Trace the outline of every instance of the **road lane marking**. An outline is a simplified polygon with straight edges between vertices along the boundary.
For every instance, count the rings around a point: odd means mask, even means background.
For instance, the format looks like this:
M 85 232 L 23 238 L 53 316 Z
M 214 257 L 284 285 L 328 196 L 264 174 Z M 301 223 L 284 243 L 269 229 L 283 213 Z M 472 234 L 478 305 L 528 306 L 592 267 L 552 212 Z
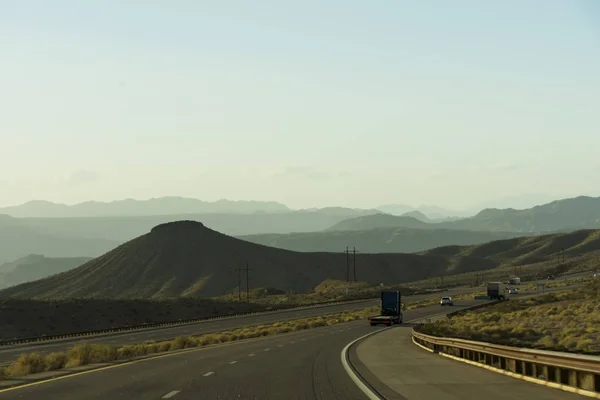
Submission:
M 283 345 L 279 344 L 278 347 L 283 347 Z
M 268 348 L 264 349 L 264 351 L 269 351 L 270 349 L 271 348 Z
M 169 399 L 179 393 L 181 391 L 175 390 L 171 392 L 170 392 L 162 397 L 161 399 Z
M 206 377 L 210 376 L 214 374 L 214 372 L 208 372 L 206 373 L 202 376 Z
M 252 353 L 247 356 L 251 357 L 255 355 L 256 354 Z
M 231 361 L 230 364 L 234 364 L 238 362 L 236 361 Z
M 353 370 L 348 361 L 348 351 L 351 346 L 365 338 L 380 332 L 391 328 L 392 327 L 387 327 L 369 333 L 354 340 L 345 346 L 341 353 L 341 361 L 344 368 L 346 372 L 352 380 L 363 393 L 371 400 L 381 400 L 381 398 L 373 392 L 370 388 L 366 386 L 363 382 Z

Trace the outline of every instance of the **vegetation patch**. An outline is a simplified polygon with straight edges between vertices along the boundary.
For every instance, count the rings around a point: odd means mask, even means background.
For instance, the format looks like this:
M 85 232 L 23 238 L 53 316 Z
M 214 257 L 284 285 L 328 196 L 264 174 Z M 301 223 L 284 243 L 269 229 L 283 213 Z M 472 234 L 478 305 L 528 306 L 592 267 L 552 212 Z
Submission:
M 15 378 L 36 373 L 63 369 L 77 366 L 126 360 L 136 357 L 190 348 L 201 347 L 216 344 L 280 334 L 342 323 L 367 318 L 380 310 L 376 307 L 372 307 L 353 311 L 337 313 L 321 316 L 268 324 L 256 325 L 224 332 L 204 334 L 196 336 L 180 336 L 172 340 L 156 342 L 146 342 L 141 344 L 120 346 L 89 344 L 85 343 L 76 345 L 67 351 L 43 355 L 38 352 L 23 354 L 8 367 L 0 368 L 0 379 Z
M 600 354 L 600 280 L 594 280 L 581 288 L 552 293 L 522 300 L 513 300 L 485 308 L 465 313 L 447 320 L 425 324 L 417 328 L 419 332 L 435 336 L 461 338 L 512 346 L 590 354 Z

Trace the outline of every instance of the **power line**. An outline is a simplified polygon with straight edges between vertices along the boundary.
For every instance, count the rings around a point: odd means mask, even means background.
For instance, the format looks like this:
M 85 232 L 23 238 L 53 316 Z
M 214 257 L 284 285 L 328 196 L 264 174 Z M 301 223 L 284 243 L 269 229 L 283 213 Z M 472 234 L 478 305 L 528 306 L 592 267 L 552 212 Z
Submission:
M 354 282 L 357 282 L 356 277 L 356 250 L 354 246 L 353 249 L 353 274 Z
M 349 249 L 347 245 L 345 252 L 346 254 L 346 282 L 349 282 Z
M 249 304 L 249 271 L 253 270 L 248 267 L 248 262 L 246 262 L 246 266 L 244 270 L 245 272 L 246 270 L 246 299 Z
M 242 270 L 244 269 L 240 268 L 236 268 L 234 271 L 238 272 L 238 301 L 241 301 L 241 288 Z

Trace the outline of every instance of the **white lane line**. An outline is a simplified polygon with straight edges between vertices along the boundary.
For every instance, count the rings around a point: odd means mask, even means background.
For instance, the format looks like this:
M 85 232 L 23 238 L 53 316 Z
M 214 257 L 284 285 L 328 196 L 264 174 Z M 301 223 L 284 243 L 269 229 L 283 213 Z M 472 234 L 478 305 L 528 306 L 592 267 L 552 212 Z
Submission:
M 206 377 L 210 376 L 214 374 L 214 372 L 208 372 L 206 373 L 202 376 Z
M 294 341 L 289 342 L 292 344 L 293 344 L 296 342 Z
M 252 353 L 247 356 L 251 357 L 255 355 L 256 354 Z
M 279 344 L 278 347 L 283 347 L 283 345 Z
M 234 364 L 238 362 L 236 361 L 231 361 L 230 364 Z
M 357 342 L 374 334 L 392 328 L 388 327 L 382 329 L 371 332 L 367 334 L 356 339 L 345 346 L 341 353 L 341 361 L 344 368 L 346 372 L 352 380 L 365 395 L 371 400 L 381 400 L 379 396 L 374 393 L 371 389 L 367 387 L 352 369 L 348 362 L 348 355 L 347 355 L 349 348 Z
M 175 390 L 163 396 L 161 399 L 168 399 L 174 396 L 180 392 L 181 391 Z
M 268 348 L 264 349 L 264 351 L 269 351 L 270 349 L 271 348 Z

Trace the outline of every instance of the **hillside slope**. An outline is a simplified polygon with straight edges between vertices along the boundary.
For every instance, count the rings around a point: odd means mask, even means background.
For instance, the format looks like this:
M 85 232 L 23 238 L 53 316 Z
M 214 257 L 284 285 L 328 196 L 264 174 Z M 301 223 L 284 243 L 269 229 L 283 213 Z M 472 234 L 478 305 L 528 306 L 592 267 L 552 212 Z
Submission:
M 70 270 L 79 266 L 91 260 L 91 257 L 52 258 L 39 255 L 32 254 L 11 262 L 0 265 L 0 287 L 7 287 L 44 278 L 52 275 Z
M 527 235 L 525 233 L 483 232 L 463 230 L 435 229 L 392 228 L 381 228 L 361 231 L 344 231 L 280 234 L 270 234 L 238 236 L 241 239 L 267 246 L 302 252 L 339 252 L 344 250 L 346 246 L 355 247 L 359 251 L 365 253 L 412 253 L 443 246 L 456 245 L 473 245 L 496 240 L 512 238 Z
M 60 298 L 68 297 L 103 298 L 156 298 L 172 296 L 207 296 L 224 294 L 237 287 L 238 275 L 233 269 L 243 267 L 250 262 L 250 287 L 268 287 L 305 293 L 328 278 L 345 279 L 346 257 L 343 253 L 301 253 L 267 247 L 227 236 L 205 227 L 200 223 L 192 221 L 181 221 L 157 226 L 149 233 L 126 243 L 100 257 L 72 270 L 40 280 L 0 291 L 0 297 Z M 357 279 L 371 283 L 401 283 L 446 273 L 449 263 L 446 257 L 405 254 L 358 254 L 357 259 Z M 459 269 L 463 272 L 496 267 L 496 262 L 467 256 Z
M 581 230 L 573 232 L 514 238 L 494 241 L 470 246 L 447 246 L 420 252 L 415 254 L 430 257 L 446 257 L 455 265 L 466 259 L 478 259 L 483 258 L 496 264 L 500 267 L 509 267 L 518 266 L 523 269 L 538 270 L 555 267 L 560 264 L 564 267 L 564 271 L 581 271 L 600 268 L 600 230 Z M 557 259 L 560 253 L 561 260 Z
M 448 229 L 505 232 L 517 232 L 530 233 L 571 231 L 583 229 L 600 229 L 600 197 L 591 197 L 581 196 L 575 198 L 565 199 L 523 210 L 507 209 L 486 209 L 471 217 L 458 220 L 433 223 L 422 222 L 410 217 L 378 214 L 356 217 L 335 224 L 326 230 L 330 231 L 366 230 L 378 228 L 391 227 L 434 229 Z

